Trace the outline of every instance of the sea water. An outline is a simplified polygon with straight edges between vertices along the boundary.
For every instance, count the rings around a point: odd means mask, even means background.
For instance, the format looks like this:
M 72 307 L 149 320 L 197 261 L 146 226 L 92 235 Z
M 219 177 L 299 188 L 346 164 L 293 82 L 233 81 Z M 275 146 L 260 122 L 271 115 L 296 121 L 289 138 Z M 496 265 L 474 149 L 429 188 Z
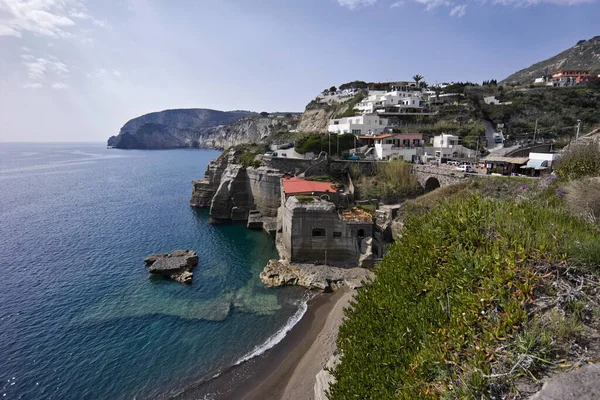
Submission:
M 202 177 L 209 160 L 218 156 L 218 152 L 206 150 L 168 150 L 152 151 L 107 149 L 103 144 L 0 144 L 0 399 L 87 399 L 162 398 L 181 391 L 188 385 L 210 377 L 273 346 L 305 311 L 304 292 L 298 288 L 266 289 L 260 282 L 258 274 L 270 258 L 277 257 L 272 238 L 266 234 L 249 230 L 242 224 L 211 225 L 207 211 L 190 208 L 191 181 Z M 177 249 L 194 249 L 200 257 L 192 285 L 150 278 L 142 260 L 150 253 L 169 252 Z

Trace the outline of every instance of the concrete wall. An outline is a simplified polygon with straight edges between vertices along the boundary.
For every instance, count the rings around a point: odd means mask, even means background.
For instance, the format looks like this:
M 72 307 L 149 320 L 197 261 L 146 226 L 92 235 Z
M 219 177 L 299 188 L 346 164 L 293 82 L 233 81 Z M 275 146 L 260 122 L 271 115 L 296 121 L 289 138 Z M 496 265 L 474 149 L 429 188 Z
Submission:
M 324 261 L 340 262 L 350 266 L 358 265 L 363 240 L 373 236 L 373 224 L 369 222 L 349 222 L 342 220 L 333 204 L 325 201 L 316 201 L 301 203 L 294 197 L 290 197 L 286 202 L 282 212 L 282 226 L 281 239 L 290 257 L 290 262 L 301 262 Z M 314 229 L 324 229 L 324 236 L 313 236 Z M 359 230 L 363 231 L 364 236 L 358 237 Z

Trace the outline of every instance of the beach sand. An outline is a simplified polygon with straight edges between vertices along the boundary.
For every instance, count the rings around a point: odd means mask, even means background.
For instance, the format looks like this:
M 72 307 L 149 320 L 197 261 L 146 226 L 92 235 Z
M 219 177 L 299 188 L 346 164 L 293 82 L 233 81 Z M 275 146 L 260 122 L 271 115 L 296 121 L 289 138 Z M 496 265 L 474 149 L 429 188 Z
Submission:
M 343 310 L 348 304 L 355 292 L 349 289 L 342 289 L 334 293 L 319 294 L 308 303 L 308 308 L 304 316 L 276 346 L 263 354 L 231 368 L 212 380 L 190 387 L 180 394 L 170 397 L 174 399 L 229 399 L 259 400 L 280 399 L 292 399 L 296 400 L 313 399 L 316 376 L 334 353 L 338 328 L 343 318 Z
M 296 347 L 290 350 L 289 354 L 281 363 L 272 374 L 267 377 L 258 387 L 243 398 L 247 400 L 272 399 L 306 400 L 314 398 L 314 390 L 315 378 L 333 354 L 336 348 L 337 333 L 344 316 L 344 310 L 354 295 L 354 291 L 344 289 L 332 295 L 329 301 L 315 311 L 315 318 L 303 339 Z

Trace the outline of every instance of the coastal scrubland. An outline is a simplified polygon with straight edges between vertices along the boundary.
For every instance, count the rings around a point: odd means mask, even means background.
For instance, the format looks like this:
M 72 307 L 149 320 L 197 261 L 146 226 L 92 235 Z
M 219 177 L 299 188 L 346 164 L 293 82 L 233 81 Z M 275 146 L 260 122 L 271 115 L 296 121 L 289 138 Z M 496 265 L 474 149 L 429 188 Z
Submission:
M 332 372 L 337 381 L 329 390 L 330 399 L 445 398 L 526 398 L 539 389 L 544 378 L 598 359 L 600 355 L 599 333 L 600 321 L 600 229 L 598 209 L 600 202 L 600 181 L 595 170 L 579 166 L 577 157 L 566 157 L 560 167 L 564 170 L 576 170 L 577 179 L 551 176 L 541 180 L 518 178 L 489 178 L 442 188 L 406 203 L 399 217 L 401 227 L 389 252 L 375 270 L 377 278 L 357 293 L 336 341 L 342 361 Z M 578 189 L 588 187 L 584 194 Z

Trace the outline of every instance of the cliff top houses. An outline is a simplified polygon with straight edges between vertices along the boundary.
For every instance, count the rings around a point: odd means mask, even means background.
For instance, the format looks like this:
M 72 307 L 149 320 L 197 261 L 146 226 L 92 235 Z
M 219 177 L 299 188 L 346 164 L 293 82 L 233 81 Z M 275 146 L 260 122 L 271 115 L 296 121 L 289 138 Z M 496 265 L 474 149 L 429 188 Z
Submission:
M 600 80 L 600 76 L 595 76 L 591 75 L 591 71 L 588 69 L 564 69 L 553 72 L 551 75 L 537 78 L 534 80 L 534 84 L 539 84 L 556 87 L 568 87 L 586 83 L 595 80 Z

